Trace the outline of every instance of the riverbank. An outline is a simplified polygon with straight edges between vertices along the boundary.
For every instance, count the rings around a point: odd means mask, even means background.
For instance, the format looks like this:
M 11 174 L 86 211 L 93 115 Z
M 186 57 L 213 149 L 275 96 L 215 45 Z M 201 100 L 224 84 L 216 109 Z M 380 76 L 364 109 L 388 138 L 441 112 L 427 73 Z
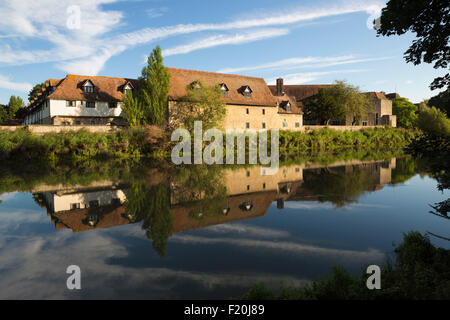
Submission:
M 126 159 L 161 158 L 170 156 L 168 139 L 155 139 L 146 128 L 125 129 L 110 133 L 95 133 L 83 130 L 37 135 L 24 128 L 13 132 L 0 131 L 0 160 L 26 161 L 38 159 L 48 161 L 83 161 L 91 159 Z M 305 133 L 299 132 L 279 131 L 279 144 L 281 153 L 296 153 L 306 151 L 317 152 L 343 150 L 399 150 L 405 147 L 419 135 L 419 131 L 386 127 L 384 128 L 371 128 L 358 131 L 338 131 L 326 128 Z

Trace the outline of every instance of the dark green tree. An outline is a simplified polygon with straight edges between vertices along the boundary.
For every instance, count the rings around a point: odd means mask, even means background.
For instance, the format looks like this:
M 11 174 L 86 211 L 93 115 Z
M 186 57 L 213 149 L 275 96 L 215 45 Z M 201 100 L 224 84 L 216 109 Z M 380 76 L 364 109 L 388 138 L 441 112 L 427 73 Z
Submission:
M 303 108 L 305 120 L 317 120 L 321 124 L 328 125 L 331 120 L 345 120 L 345 114 L 343 109 L 329 92 L 328 88 L 320 88 L 317 94 L 313 96 L 304 102 L 304 108 Z
M 390 0 L 382 11 L 380 22 L 380 26 L 377 31 L 377 35 L 387 36 L 396 35 L 400 35 L 410 32 L 414 33 L 416 37 L 412 44 L 405 53 L 404 57 L 407 62 L 417 65 L 423 62 L 428 63 L 434 63 L 434 68 L 440 68 L 447 69 L 450 58 L 450 7 L 448 1 L 438 0 Z M 431 89 L 449 87 L 450 83 L 450 75 L 448 72 L 445 76 L 434 79 L 430 86 Z
M 161 49 L 158 45 L 153 51 L 148 58 L 148 64 L 143 68 L 141 77 L 140 78 L 140 91 L 139 98 L 142 102 L 146 117 L 148 122 L 158 125 L 162 125 L 167 118 L 168 108 L 168 96 L 170 88 L 170 74 L 166 67 L 163 64 L 163 58 L 161 53 Z
M 417 126 L 418 114 L 417 115 L 418 108 L 415 104 L 411 103 L 408 99 L 404 98 L 395 98 L 392 102 L 392 113 L 397 116 L 397 123 L 399 127 L 408 128 L 412 128 Z
M 45 86 L 45 81 L 44 83 L 40 83 L 35 85 L 30 91 L 28 95 L 28 99 L 30 102 L 36 97 L 39 92 L 42 92 L 42 90 Z
M 450 116 L 450 88 L 446 89 L 448 90 L 443 91 L 429 99 L 428 104 L 429 106 L 433 106 L 437 108 L 446 113 L 449 118 Z

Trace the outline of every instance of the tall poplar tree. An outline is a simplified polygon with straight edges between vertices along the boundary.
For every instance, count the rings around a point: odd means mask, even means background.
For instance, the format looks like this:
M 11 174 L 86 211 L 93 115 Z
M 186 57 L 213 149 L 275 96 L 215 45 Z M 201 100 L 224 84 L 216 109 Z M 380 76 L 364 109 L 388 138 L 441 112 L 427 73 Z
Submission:
M 161 49 L 158 45 L 152 52 L 148 58 L 148 62 L 147 66 L 143 68 L 141 77 L 140 78 L 140 99 L 143 105 L 144 110 L 147 122 L 158 125 L 162 125 L 166 119 L 168 110 L 168 96 L 170 88 L 170 74 L 167 69 L 163 64 L 163 58 L 161 53 Z

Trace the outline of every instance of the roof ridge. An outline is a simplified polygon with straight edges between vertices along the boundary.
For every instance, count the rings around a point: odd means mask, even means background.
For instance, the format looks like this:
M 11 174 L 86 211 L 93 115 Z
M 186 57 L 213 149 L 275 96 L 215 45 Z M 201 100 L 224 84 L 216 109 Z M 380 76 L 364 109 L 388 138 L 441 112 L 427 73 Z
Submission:
M 244 75 L 240 75 L 227 73 L 223 73 L 208 71 L 199 70 L 191 69 L 186 69 L 171 67 L 165 67 L 168 69 L 178 70 L 185 71 L 196 72 L 208 74 L 223 75 L 227 76 L 238 77 L 242 78 L 243 77 L 248 78 L 261 80 L 261 79 L 265 81 L 266 80 L 262 77 L 256 77 Z

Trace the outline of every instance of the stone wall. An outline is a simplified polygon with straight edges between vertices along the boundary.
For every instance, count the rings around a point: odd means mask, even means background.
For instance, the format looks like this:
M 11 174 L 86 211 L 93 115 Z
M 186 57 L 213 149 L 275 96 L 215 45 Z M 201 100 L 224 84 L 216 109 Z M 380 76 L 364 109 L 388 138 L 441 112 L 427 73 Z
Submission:
M 104 126 L 100 125 L 96 126 L 67 126 L 45 125 L 30 125 L 26 127 L 30 130 L 29 131 L 35 134 L 42 135 L 48 133 L 53 133 L 51 132 L 57 133 L 67 131 L 77 131 L 81 129 L 84 129 L 94 133 L 112 133 L 121 130 L 121 127 L 113 126 Z M 0 126 L 0 130 L 4 130 L 8 131 L 13 132 L 18 129 L 23 128 L 23 126 Z

